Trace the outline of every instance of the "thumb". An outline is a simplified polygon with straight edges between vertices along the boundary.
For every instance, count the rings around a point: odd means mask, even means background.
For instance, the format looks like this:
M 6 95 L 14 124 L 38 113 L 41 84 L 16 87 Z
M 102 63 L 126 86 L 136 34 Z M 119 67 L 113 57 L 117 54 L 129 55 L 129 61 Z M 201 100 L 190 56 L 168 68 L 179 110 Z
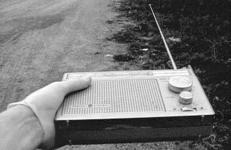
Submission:
M 84 77 L 82 78 L 81 78 L 73 80 L 62 81 L 61 83 L 63 84 L 64 89 L 64 93 L 65 95 L 72 92 L 84 89 L 90 86 L 91 82 L 91 78 L 89 77 Z

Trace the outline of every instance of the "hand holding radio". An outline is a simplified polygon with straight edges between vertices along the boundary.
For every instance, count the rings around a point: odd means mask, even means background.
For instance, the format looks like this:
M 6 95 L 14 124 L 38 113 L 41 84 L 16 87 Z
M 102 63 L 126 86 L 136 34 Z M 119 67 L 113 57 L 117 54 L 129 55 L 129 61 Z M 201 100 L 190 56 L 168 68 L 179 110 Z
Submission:
M 53 147 L 54 143 L 55 130 L 54 125 L 54 120 L 56 112 L 59 107 L 63 101 L 64 97 L 69 93 L 87 88 L 90 84 L 91 82 L 91 78 L 87 77 L 83 77 L 75 80 L 64 81 L 60 82 L 55 82 L 48 85 L 38 90 L 31 94 L 22 101 L 15 103 L 13 103 L 9 104 L 8 108 L 12 107 L 16 105 L 23 105 L 29 107 L 34 113 L 37 117 L 44 131 L 44 136 L 43 140 L 42 147 L 48 148 Z

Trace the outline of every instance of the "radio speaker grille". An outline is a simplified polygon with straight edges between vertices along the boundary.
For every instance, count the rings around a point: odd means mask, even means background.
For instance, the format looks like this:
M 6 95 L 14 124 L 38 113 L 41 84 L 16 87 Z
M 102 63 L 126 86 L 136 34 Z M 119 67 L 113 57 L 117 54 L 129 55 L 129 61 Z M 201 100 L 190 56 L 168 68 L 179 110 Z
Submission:
M 67 96 L 63 105 L 63 109 L 62 110 L 61 115 L 70 115 L 77 114 L 81 115 L 101 113 L 110 113 L 124 112 L 131 113 L 148 112 L 165 111 L 165 109 L 161 94 L 159 88 L 157 80 L 153 78 L 149 79 L 117 79 L 109 80 L 111 79 L 103 80 L 92 80 L 92 85 L 88 89 L 81 91 L 76 94 L 74 93 Z

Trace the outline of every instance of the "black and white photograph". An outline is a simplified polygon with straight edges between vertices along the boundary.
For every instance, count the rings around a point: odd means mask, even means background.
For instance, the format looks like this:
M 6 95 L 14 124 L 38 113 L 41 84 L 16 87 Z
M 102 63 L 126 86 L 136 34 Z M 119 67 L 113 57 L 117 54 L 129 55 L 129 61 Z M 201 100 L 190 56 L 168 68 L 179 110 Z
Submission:
M 0 150 L 231 150 L 231 0 L 0 0 Z

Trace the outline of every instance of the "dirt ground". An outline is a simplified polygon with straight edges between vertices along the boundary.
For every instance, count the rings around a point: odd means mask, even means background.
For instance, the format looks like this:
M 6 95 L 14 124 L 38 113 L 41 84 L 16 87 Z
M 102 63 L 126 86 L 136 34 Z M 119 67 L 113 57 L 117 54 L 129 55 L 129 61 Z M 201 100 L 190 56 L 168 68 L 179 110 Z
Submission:
M 61 80 L 63 73 L 67 72 L 90 71 L 114 70 L 119 68 L 117 63 L 113 62 L 111 55 L 126 50 L 126 45 L 121 45 L 104 39 L 122 28 L 120 24 L 107 24 L 107 20 L 113 20 L 118 14 L 114 11 L 112 7 L 116 2 L 116 0 L 70 0 L 66 1 L 60 0 L 0 0 L 0 111 L 3 111 L 8 103 L 14 102 L 20 100 L 33 91 L 53 81 Z M 111 149 L 115 150 L 120 149 L 179 149 L 185 147 L 179 143 L 177 147 L 174 143 L 162 142 L 160 143 L 147 143 L 125 144 L 88 145 L 65 146 L 59 150 L 72 150 Z
M 107 70 L 116 64 L 112 62 L 112 57 L 105 57 L 105 55 L 115 53 L 117 49 L 124 48 L 119 45 L 105 40 L 104 39 L 117 29 L 111 28 L 105 21 L 112 19 L 116 14 L 111 11 L 110 5 L 113 1 L 103 0 L 70 0 L 66 1 L 60 0 L 10 0 L 0 0 L 0 75 L 0 107 L 2 111 L 8 103 L 20 100 L 29 93 L 53 81 L 61 80 L 63 73 L 67 72 L 92 71 Z

